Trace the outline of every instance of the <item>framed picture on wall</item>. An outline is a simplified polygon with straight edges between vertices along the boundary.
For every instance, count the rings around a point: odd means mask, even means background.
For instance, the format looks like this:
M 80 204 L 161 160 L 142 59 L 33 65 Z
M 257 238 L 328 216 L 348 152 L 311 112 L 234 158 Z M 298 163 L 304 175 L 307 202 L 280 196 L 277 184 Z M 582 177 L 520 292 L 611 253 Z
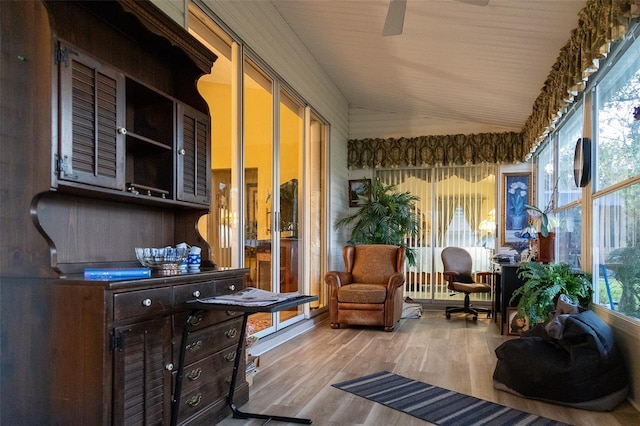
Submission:
M 358 207 L 367 204 L 370 200 L 370 193 L 368 190 L 370 187 L 371 179 L 360 179 L 356 180 L 349 180 L 349 207 Z
M 516 235 L 528 226 L 528 211 L 524 208 L 525 204 L 531 204 L 531 173 L 508 173 L 503 175 L 502 219 L 502 230 L 501 235 L 502 245 L 507 244 L 522 240 Z

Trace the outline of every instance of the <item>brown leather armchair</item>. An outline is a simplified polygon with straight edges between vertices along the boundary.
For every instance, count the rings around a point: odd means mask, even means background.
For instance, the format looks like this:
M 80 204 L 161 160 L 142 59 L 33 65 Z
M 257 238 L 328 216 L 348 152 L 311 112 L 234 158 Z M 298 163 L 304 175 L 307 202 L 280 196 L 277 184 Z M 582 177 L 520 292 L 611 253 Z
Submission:
M 448 247 L 443 250 L 441 254 L 444 270 L 443 275 L 448 283 L 448 289 L 455 292 L 461 292 L 465 294 L 463 307 L 455 307 L 447 306 L 445 312 L 446 318 L 450 319 L 451 313 L 458 312 L 470 313 L 473 315 L 472 319 L 476 322 L 479 312 L 486 312 L 489 318 L 492 312 L 491 309 L 477 307 L 473 307 L 470 303 L 470 293 L 488 293 L 492 291 L 492 287 L 486 281 L 494 275 L 490 272 L 482 272 L 476 273 L 476 276 L 486 282 L 475 282 L 472 274 L 472 259 L 470 254 L 462 248 L 456 247 Z
M 385 331 L 393 331 L 395 324 L 401 319 L 403 303 L 402 297 L 405 278 L 402 272 L 405 260 L 405 248 L 391 245 L 371 245 L 364 244 L 355 246 L 346 246 L 342 249 L 346 272 L 330 271 L 325 274 L 325 281 L 330 288 L 329 305 L 331 327 L 337 329 L 342 324 L 377 326 L 383 326 Z

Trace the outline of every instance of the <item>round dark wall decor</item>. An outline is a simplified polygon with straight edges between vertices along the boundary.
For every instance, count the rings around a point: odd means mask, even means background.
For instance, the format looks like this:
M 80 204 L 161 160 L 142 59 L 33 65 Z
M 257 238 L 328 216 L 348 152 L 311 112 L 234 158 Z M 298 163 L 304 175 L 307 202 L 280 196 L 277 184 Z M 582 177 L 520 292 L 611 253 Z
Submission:
M 581 138 L 576 142 L 574 157 L 574 180 L 577 187 L 584 187 L 590 182 L 591 160 L 591 142 L 589 138 Z

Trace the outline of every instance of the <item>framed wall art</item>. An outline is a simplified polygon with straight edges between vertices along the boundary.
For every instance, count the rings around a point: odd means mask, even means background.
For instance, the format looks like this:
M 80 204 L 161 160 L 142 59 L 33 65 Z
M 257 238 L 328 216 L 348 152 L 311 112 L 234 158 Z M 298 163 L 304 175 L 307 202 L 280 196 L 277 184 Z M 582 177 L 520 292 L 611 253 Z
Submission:
M 519 335 L 523 332 L 529 330 L 529 322 L 527 317 L 523 317 L 518 314 L 518 309 L 515 307 L 507 307 L 507 319 L 506 323 L 508 328 L 508 335 Z
M 371 182 L 371 179 L 360 179 L 356 180 L 349 180 L 349 207 L 358 207 L 367 204 L 370 200 L 371 196 L 369 190 Z
M 531 204 L 531 173 L 508 173 L 503 175 L 502 219 L 502 229 L 501 235 L 502 245 L 504 245 L 522 240 L 517 236 L 528 224 L 528 211 L 524 208 L 525 204 Z

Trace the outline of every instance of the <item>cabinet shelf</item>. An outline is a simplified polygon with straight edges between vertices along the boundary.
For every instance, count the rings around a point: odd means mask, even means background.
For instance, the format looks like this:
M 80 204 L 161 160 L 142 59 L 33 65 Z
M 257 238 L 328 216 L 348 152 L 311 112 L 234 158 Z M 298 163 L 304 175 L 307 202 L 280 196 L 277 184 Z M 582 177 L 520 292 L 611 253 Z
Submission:
M 134 132 L 127 132 L 127 144 L 136 143 L 143 143 L 147 144 L 152 145 L 156 147 L 168 150 L 172 150 L 172 146 L 166 144 L 149 138 L 138 134 Z

